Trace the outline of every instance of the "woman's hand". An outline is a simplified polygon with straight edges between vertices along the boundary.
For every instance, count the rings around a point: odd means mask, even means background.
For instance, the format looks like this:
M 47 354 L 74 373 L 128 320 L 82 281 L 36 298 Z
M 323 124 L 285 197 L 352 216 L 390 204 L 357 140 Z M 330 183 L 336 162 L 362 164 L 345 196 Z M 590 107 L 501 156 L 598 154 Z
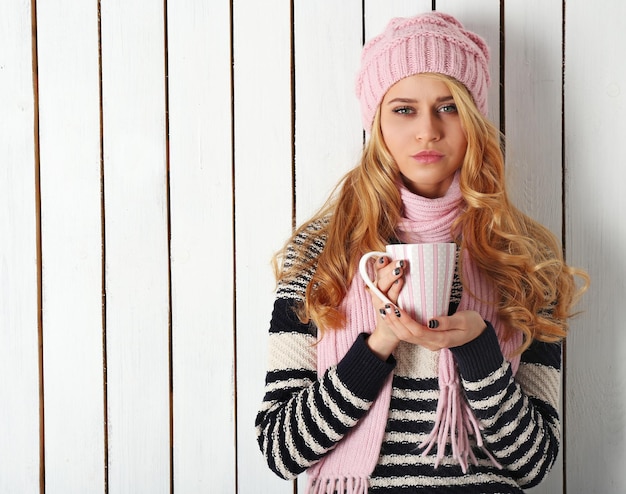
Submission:
M 475 339 L 487 328 L 486 324 L 478 312 L 468 310 L 457 312 L 450 316 L 441 316 L 430 320 L 428 327 L 420 324 L 414 320 L 403 310 L 395 306 L 386 306 L 383 319 L 399 340 L 419 345 L 433 351 L 437 351 L 443 348 L 449 348 L 463 345 Z
M 385 303 L 378 298 L 374 293 L 371 293 L 373 306 L 377 312 L 377 324 L 375 329 L 368 339 L 367 343 L 372 352 L 383 360 L 387 359 L 399 344 L 400 340 L 390 326 L 386 324 L 382 317 L 385 313 Z M 386 295 L 392 302 L 397 303 L 397 299 L 404 282 L 403 278 L 404 272 L 404 261 L 392 261 L 388 256 L 382 256 L 376 260 L 374 265 L 375 269 L 375 275 L 374 282 L 380 291 Z
M 445 348 L 460 346 L 478 337 L 485 329 L 486 325 L 480 314 L 474 311 L 460 311 L 450 316 L 441 316 L 429 321 L 429 327 L 422 325 L 410 317 L 407 312 L 394 305 L 385 304 L 372 293 L 372 302 L 378 314 L 376 328 L 368 339 L 368 346 L 379 358 L 386 360 L 401 341 L 422 346 L 430 350 L 435 351 Z M 375 263 L 375 284 L 395 305 L 404 282 L 404 261 L 393 261 L 383 255 Z

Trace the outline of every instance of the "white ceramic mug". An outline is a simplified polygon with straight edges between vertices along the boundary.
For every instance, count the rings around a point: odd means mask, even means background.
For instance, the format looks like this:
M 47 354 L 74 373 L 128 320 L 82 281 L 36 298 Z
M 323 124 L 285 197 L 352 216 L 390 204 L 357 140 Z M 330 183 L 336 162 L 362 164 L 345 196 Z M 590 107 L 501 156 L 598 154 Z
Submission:
M 456 258 L 456 243 L 427 243 L 425 244 L 394 244 L 386 246 L 386 252 L 369 252 L 362 257 L 359 264 L 359 272 L 367 286 L 383 301 L 387 304 L 393 304 L 377 287 L 370 277 L 368 270 L 368 260 L 374 257 L 389 256 L 393 261 L 404 260 L 404 283 L 398 298 L 398 305 L 407 312 L 414 319 L 425 326 L 431 318 L 448 314 L 452 285 L 454 277 Z

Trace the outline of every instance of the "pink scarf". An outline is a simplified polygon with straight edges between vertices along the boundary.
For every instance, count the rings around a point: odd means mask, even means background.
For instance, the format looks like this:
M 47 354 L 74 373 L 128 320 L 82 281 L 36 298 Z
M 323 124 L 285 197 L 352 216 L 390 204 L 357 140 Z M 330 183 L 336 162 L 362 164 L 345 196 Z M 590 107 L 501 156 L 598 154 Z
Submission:
M 392 375 L 390 375 L 370 409 L 355 427 L 338 443 L 337 447 L 309 469 L 308 494 L 334 493 L 367 494 L 368 480 L 378 461 L 388 416 L 392 387 Z M 443 460 L 446 443 L 451 442 L 453 455 L 465 473 L 470 459 L 476 463 L 468 437 L 474 435 L 478 445 L 484 449 L 479 424 L 464 398 L 453 356 L 449 349 L 439 351 L 439 382 L 440 392 L 434 428 L 428 438 L 420 446 L 425 456 L 436 444 L 437 450 L 435 468 Z M 399 241 L 407 243 L 452 242 L 451 226 L 458 213 L 462 202 L 458 173 L 444 198 L 428 199 L 415 195 L 400 185 L 405 217 L 398 224 Z M 341 305 L 341 309 L 346 315 L 347 324 L 343 330 L 326 332 L 324 337 L 319 340 L 317 348 L 317 369 L 320 376 L 331 366 L 337 364 L 352 346 L 359 333 L 375 328 L 376 318 L 370 295 L 359 277 L 355 276 L 348 292 Z M 469 257 L 464 256 L 463 273 L 467 287 L 463 292 L 458 310 L 475 310 L 494 326 L 504 355 L 512 355 L 521 343 L 521 334 L 506 341 L 502 339 L 503 328 L 494 305 L 483 301 L 494 300 L 495 293 L 485 282 Z M 519 356 L 511 359 L 512 371 L 516 372 L 519 365 Z M 487 452 L 493 463 L 500 467 L 496 460 Z

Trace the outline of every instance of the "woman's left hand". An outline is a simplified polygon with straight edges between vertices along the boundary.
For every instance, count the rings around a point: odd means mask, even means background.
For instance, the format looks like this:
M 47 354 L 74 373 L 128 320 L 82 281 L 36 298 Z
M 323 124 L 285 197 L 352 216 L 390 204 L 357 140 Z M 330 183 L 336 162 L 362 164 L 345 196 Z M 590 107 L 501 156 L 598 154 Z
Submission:
M 460 346 L 473 340 L 481 334 L 488 327 L 478 312 L 468 310 L 457 312 L 450 316 L 442 316 L 432 319 L 429 327 L 420 324 L 413 319 L 403 310 L 396 306 L 391 306 L 386 309 L 385 321 L 399 339 L 406 342 L 419 345 L 436 352 L 441 349 Z

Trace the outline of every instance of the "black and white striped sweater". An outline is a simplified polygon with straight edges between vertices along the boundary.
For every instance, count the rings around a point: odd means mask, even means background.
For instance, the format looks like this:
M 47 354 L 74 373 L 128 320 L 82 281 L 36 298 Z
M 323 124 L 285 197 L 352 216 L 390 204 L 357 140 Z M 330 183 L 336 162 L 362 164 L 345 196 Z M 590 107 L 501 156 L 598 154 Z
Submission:
M 370 480 L 370 493 L 432 492 L 441 493 L 516 493 L 540 483 L 554 462 L 560 443 L 558 408 L 560 385 L 561 345 L 536 342 L 523 353 L 518 373 L 513 377 L 508 363 L 503 358 L 495 332 L 491 326 L 479 337 L 463 346 L 452 349 L 468 402 L 482 425 L 484 443 L 503 466 L 502 470 L 496 468 L 479 447 L 473 447 L 479 465 L 470 464 L 468 472 L 464 474 L 447 449 L 443 462 L 435 469 L 435 451 L 423 457 L 418 446 L 432 430 L 439 392 L 438 381 L 438 354 L 418 346 L 402 343 L 386 362 L 379 360 L 366 346 L 367 327 L 343 359 L 318 379 L 316 369 L 315 329 L 299 321 L 294 311 L 295 305 L 302 300 L 311 272 L 292 282 L 279 284 L 269 331 L 269 365 L 266 377 L 265 395 L 256 420 L 258 444 L 270 468 L 283 479 L 294 478 L 329 452 L 368 410 L 390 372 L 394 372 L 390 410 L 379 460 Z M 324 241 L 319 237 L 307 254 L 316 256 L 323 249 Z

